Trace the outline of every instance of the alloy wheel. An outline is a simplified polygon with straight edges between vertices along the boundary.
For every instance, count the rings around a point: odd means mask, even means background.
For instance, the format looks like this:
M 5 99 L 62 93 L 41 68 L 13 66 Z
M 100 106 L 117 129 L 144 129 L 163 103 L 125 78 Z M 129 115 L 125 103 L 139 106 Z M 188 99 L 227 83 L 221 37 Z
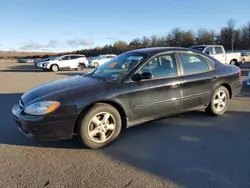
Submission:
M 228 102 L 227 96 L 225 92 L 226 91 L 220 90 L 216 93 L 213 103 L 215 108 L 218 112 L 223 111 L 226 106 L 227 106 L 227 102 Z
M 115 131 L 116 125 L 115 119 L 112 114 L 111 114 L 107 112 L 103 112 L 96 114 L 91 120 L 88 125 L 88 134 L 91 140 L 97 143 L 103 143 L 109 140 L 112 136 Z

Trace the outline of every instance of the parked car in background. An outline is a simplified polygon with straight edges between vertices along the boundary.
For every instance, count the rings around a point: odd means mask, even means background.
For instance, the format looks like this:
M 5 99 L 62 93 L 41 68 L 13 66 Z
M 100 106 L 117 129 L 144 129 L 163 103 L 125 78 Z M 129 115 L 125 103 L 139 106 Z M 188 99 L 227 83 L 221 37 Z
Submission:
M 236 65 L 238 66 L 241 62 L 241 53 L 239 52 L 231 53 L 227 53 L 222 45 L 196 45 L 198 46 L 193 46 L 189 48 L 196 50 L 201 51 L 211 56 L 219 61 L 224 64 L 229 65 Z
M 40 140 L 52 140 L 69 139 L 76 135 L 88 148 L 100 148 L 105 146 L 115 140 L 119 135 L 122 127 L 129 127 L 166 116 L 199 109 L 204 109 L 209 114 L 220 116 L 225 113 L 229 105 L 229 100 L 241 91 L 242 87 L 241 74 L 241 70 L 236 66 L 226 66 L 210 56 L 192 49 L 180 48 L 161 48 L 150 48 L 142 49 L 126 52 L 100 66 L 93 71 L 81 76 L 80 75 L 62 79 L 42 85 L 33 89 L 21 96 L 20 100 L 13 106 L 12 113 L 20 131 L 29 137 L 36 138 Z
M 96 57 L 91 60 L 90 65 L 90 66 L 94 67 L 98 67 L 108 61 L 116 57 L 118 55 L 112 54 L 104 54 L 106 55 L 101 55 Z
M 65 69 L 72 69 L 83 70 L 81 69 L 89 66 L 88 61 L 85 55 L 71 54 L 68 55 L 58 56 L 50 59 L 47 61 L 38 62 L 37 67 L 41 68 L 45 70 L 49 70 L 54 72 Z
M 41 62 L 43 62 L 51 60 L 55 57 L 52 56 L 44 59 L 41 58 L 34 61 L 34 65 L 37 66 L 39 66 L 37 64 Z
M 242 52 L 242 58 L 241 63 L 244 64 L 246 62 L 250 62 L 250 52 Z
M 29 58 L 26 60 L 26 63 L 34 63 L 34 60 Z

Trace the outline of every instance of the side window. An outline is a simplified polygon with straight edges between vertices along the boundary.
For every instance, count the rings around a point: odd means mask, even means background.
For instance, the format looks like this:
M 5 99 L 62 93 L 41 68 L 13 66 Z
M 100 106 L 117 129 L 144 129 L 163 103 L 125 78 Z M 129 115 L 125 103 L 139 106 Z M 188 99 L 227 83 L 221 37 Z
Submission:
M 209 66 L 205 60 L 201 57 L 199 55 L 191 54 L 187 54 L 183 53 L 182 55 L 181 53 L 177 56 L 179 56 L 180 62 L 183 68 L 184 73 L 185 75 L 189 74 L 193 74 L 205 72 L 210 70 L 209 67 Z
M 222 47 L 215 47 L 215 50 L 216 54 L 223 54 L 223 52 Z
M 70 56 L 63 56 L 65 57 L 61 58 L 61 61 L 70 60 Z
M 159 56 L 148 62 L 140 69 L 139 73 L 148 72 L 150 72 L 153 76 L 153 78 L 161 78 L 174 76 L 178 75 L 177 70 L 176 62 L 174 54 L 167 54 Z
M 210 54 L 214 54 L 213 49 L 213 47 L 208 47 L 207 49 L 206 47 L 205 53 Z

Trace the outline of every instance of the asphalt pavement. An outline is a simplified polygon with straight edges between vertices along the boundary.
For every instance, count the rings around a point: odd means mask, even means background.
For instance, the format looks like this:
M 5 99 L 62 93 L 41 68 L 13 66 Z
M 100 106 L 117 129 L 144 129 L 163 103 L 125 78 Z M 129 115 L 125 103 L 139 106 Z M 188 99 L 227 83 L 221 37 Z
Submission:
M 39 84 L 80 73 L 81 72 L 67 71 L 55 73 L 45 72 L 38 70 L 31 65 L 22 65 L 15 63 L 0 63 L 0 115 L 1 119 L 0 124 L 0 187 L 18 188 L 57 187 L 79 187 L 122 188 L 126 187 L 137 188 L 165 187 L 203 188 L 250 188 L 250 86 L 244 85 L 242 93 L 232 100 L 229 108 L 225 115 L 218 117 L 208 116 L 202 111 L 191 112 L 155 121 L 124 130 L 118 139 L 107 147 L 99 150 L 92 150 L 84 148 L 76 139 L 53 142 L 41 142 L 28 139 L 18 131 L 11 115 L 11 109 L 14 104 L 24 92 Z M 244 64 L 242 68 L 243 77 L 247 76 L 250 66 Z

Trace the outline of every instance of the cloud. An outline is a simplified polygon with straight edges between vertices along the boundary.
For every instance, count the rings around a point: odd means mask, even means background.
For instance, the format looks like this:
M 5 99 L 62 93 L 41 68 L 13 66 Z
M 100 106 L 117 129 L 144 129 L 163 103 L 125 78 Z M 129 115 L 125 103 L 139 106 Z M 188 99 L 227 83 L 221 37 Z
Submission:
M 106 37 L 107 40 L 116 40 L 118 38 L 116 37 Z
M 14 48 L 9 48 L 9 51 L 16 51 L 16 49 Z
M 92 35 L 96 32 L 92 31 L 87 34 Z
M 33 40 L 29 40 L 24 43 L 23 44 L 20 48 L 20 50 L 40 50 L 46 48 L 55 48 L 60 44 L 58 41 L 54 40 L 51 40 L 47 43 L 49 44 L 41 44 L 37 42 L 31 41 Z
M 56 40 L 50 40 L 47 46 L 45 47 L 50 48 L 57 48 L 55 47 L 59 46 L 60 43 Z
M 93 40 L 88 38 L 84 39 L 76 39 L 70 40 L 66 42 L 69 46 L 75 48 L 75 47 L 84 46 L 90 46 L 94 44 Z
M 78 42 L 80 41 L 74 40 L 70 40 L 66 42 L 70 47 L 75 47 L 79 46 Z

